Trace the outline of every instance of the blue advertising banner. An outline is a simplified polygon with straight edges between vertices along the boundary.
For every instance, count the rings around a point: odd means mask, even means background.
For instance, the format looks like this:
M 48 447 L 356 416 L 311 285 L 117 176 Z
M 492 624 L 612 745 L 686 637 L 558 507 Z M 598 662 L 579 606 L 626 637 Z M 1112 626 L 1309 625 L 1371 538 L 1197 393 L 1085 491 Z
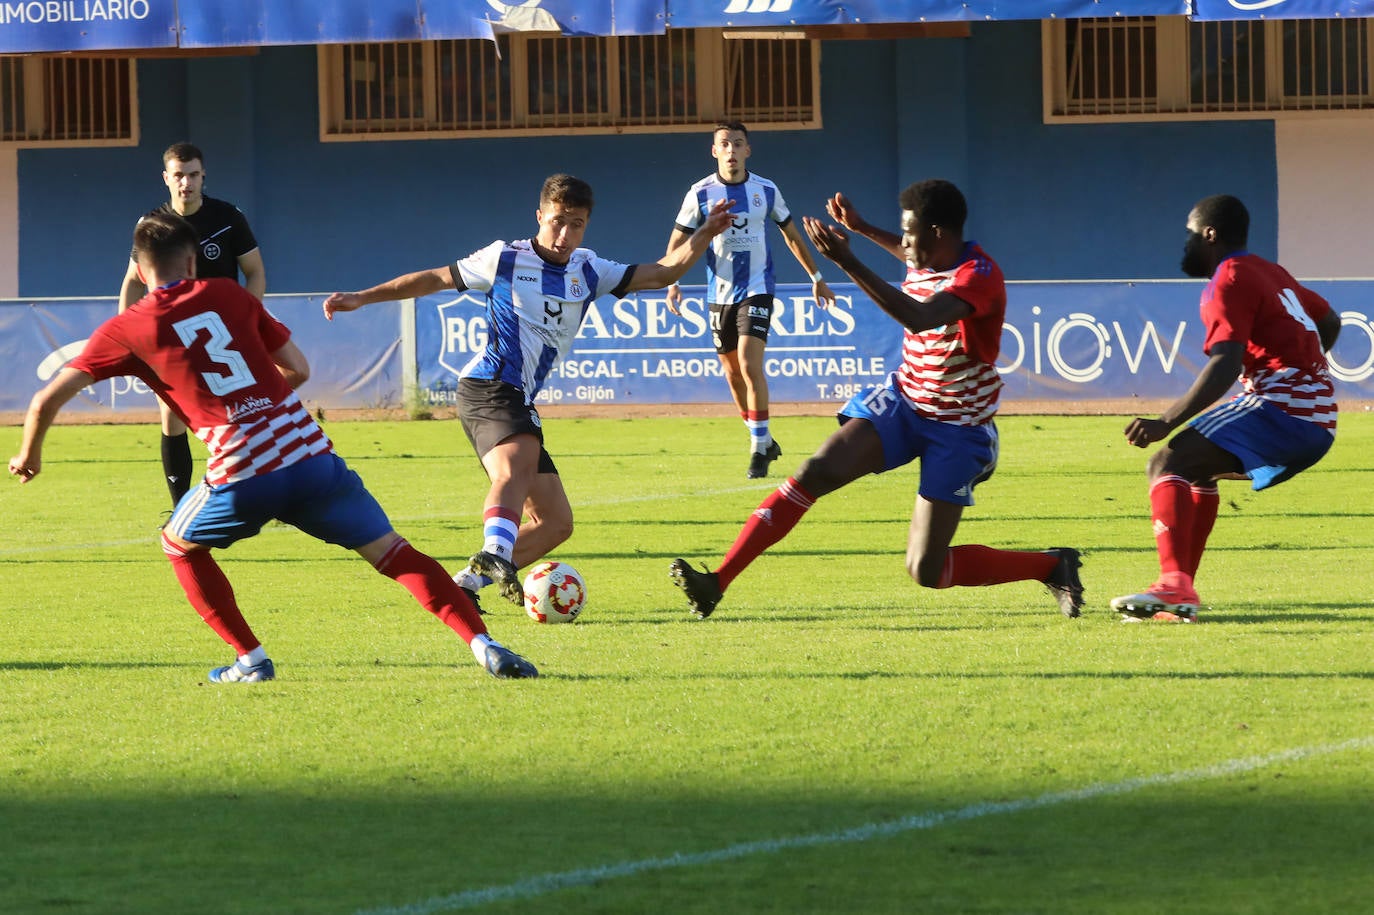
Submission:
M 1156 15 L 1187 15 L 1191 10 L 1189 0 L 1117 0 L 1105 5 L 1097 0 L 707 0 L 668 0 L 668 21 L 673 28 L 708 27 L 730 27 L 734 28 L 873 23 L 907 23 L 918 22 Z
M 1074 402 L 1174 399 L 1187 390 L 1205 360 L 1198 312 L 1199 280 L 1155 281 L 1011 282 L 999 364 L 1005 385 L 1003 401 Z M 268 308 L 293 329 L 293 338 L 312 362 L 312 376 L 301 394 L 308 404 L 324 408 L 392 408 L 411 403 L 406 380 L 412 376 L 418 405 L 453 406 L 459 371 L 485 341 L 488 327 L 481 300 L 471 295 L 433 295 L 408 303 L 380 303 L 328 322 L 322 318 L 319 296 L 269 295 Z M 556 368 L 538 403 L 560 405 L 730 403 L 729 395 L 711 340 L 703 287 L 686 286 L 681 316 L 671 314 L 661 292 L 593 302 L 570 354 Z M 806 284 L 779 287 L 765 365 L 774 403 L 841 402 L 883 379 L 900 364 L 901 329 L 853 284 L 833 284 L 839 302 L 828 311 L 817 307 Z M 0 412 L 23 412 L 30 398 L 116 309 L 110 298 L 0 302 Z M 1341 312 L 1344 328 L 1329 358 L 1341 400 L 1374 401 L 1374 280 L 1308 281 Z M 78 410 L 149 411 L 156 405 L 143 383 L 123 377 L 92 386 L 71 407 Z
M 1197 20 L 1228 20 L 1261 18 L 1274 19 L 1374 17 L 1374 0 L 1193 0 L 1193 18 Z
M 1016 282 L 1009 284 L 1009 306 L 999 362 L 1007 400 L 1067 401 L 1175 398 L 1185 392 L 1205 361 L 1202 349 L 1204 335 L 1198 318 L 1199 280 L 1142 282 Z M 670 314 L 661 292 L 594 302 L 570 354 L 556 370 L 537 402 L 544 404 L 678 403 L 729 402 L 729 396 L 711 342 L 703 287 L 686 287 L 681 317 Z M 894 371 L 900 359 L 901 329 L 852 284 L 833 284 L 838 300 L 830 311 L 818 308 L 804 285 L 779 286 L 766 363 L 774 402 L 842 401 Z M 432 405 L 453 405 L 458 371 L 484 342 L 487 326 L 479 298 L 449 295 L 416 300 L 416 352 L 419 394 Z M 1330 358 L 1340 397 L 1374 400 L 1374 281 L 1328 281 L 1310 283 L 1340 310 L 1346 326 Z
M 663 33 L 666 19 L 663 0 L 618 0 L 613 4 L 571 0 L 525 0 L 521 3 L 490 0 L 339 0 L 324 4 L 288 3 L 277 0 L 247 0 L 229 5 L 220 0 L 180 0 L 181 45 L 185 47 L 310 44 L 414 40 L 492 38 L 496 33 L 519 31 L 559 32 L 569 35 L 614 35 Z
M 321 311 L 322 296 L 267 296 L 268 309 L 292 329 L 293 339 L 310 360 L 312 372 L 302 396 L 310 405 L 341 408 L 383 408 L 400 406 L 403 391 L 401 313 L 400 303 L 381 303 L 347 316 L 347 322 L 326 322 Z M 70 359 L 79 353 L 93 330 L 117 312 L 114 298 L 19 301 L 0 301 L 0 412 L 25 411 L 32 396 Z M 131 376 L 102 381 L 84 390 L 66 409 L 73 411 L 156 411 L 156 399 L 146 385 Z
M 174 47 L 177 43 L 177 0 L 0 0 L 0 53 L 22 53 Z

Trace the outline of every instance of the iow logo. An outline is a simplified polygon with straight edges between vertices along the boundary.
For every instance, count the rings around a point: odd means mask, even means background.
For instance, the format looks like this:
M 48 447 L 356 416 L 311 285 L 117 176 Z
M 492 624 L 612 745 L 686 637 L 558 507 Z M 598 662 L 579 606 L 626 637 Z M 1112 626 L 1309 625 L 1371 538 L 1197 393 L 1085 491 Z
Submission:
M 792 6 L 792 0 L 730 0 L 724 11 L 727 14 L 751 13 L 755 14 L 762 13 L 780 13 L 789 11 Z

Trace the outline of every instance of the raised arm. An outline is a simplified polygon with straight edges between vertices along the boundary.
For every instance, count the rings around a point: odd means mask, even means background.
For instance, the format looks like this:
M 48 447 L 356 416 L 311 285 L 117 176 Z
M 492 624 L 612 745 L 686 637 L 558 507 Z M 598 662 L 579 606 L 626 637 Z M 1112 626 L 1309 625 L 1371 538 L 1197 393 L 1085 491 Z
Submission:
M 890 284 L 857 258 L 850 247 L 848 237 L 838 226 L 827 226 L 814 217 L 803 217 L 804 229 L 819 252 L 837 265 L 883 310 L 909 331 L 918 332 L 956 322 L 974 312 L 972 305 L 950 292 L 939 292 L 924 301 L 919 301 Z
M 851 202 L 841 193 L 836 193 L 826 204 L 827 213 L 834 221 L 850 231 L 865 237 L 905 263 L 906 255 L 902 248 L 900 235 L 874 226 L 862 218 Z
M 322 307 L 326 318 L 331 321 L 336 313 L 352 311 L 372 303 L 419 297 L 455 287 L 450 269 L 447 265 L 397 277 L 369 289 L 348 293 L 335 292 L 325 300 Z
M 703 224 L 682 243 L 674 246 L 671 239 L 668 252 L 655 263 L 636 265 L 630 283 L 625 287 L 625 292 L 664 288 L 677 281 L 704 252 L 714 237 L 725 231 L 730 225 L 732 218 L 729 211 L 734 202 L 720 199 L 712 208 Z
M 691 235 L 676 226 L 671 232 L 664 258 L 671 258 L 679 248 L 687 244 Z M 667 305 L 671 313 L 675 315 L 680 314 L 680 305 L 682 297 L 680 285 L 675 281 L 667 287 Z

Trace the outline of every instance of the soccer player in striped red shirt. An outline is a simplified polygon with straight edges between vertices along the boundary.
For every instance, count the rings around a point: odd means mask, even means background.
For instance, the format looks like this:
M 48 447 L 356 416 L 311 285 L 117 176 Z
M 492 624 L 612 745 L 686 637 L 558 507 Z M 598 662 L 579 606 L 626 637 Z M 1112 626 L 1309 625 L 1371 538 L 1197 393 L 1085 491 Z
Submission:
M 1230 195 L 1215 195 L 1199 201 L 1189 213 L 1182 269 L 1187 275 L 1209 280 L 1201 298 L 1201 317 L 1206 333 L 1203 350 L 1210 357 L 1187 392 L 1155 419 L 1135 417 L 1125 429 L 1127 442 L 1141 448 L 1162 440 L 1194 416 L 1191 423 L 1151 457 L 1148 468 L 1153 526 L 1161 571 L 1159 579 L 1144 591 L 1111 600 L 1125 620 L 1196 621 L 1199 602 L 1194 580 L 1218 511 L 1217 479 L 1249 479 L 1255 491 L 1279 484 L 1319 461 L 1334 443 L 1337 407 L 1325 355 L 1338 337 L 1342 321 L 1323 297 L 1298 283 L 1284 268 L 1247 251 L 1249 214 L 1241 201 Z M 1239 377 L 1243 390 L 1220 405 L 1206 409 L 1229 391 Z
M 835 263 L 905 330 L 902 365 L 884 383 L 855 396 L 839 411 L 840 428 L 781 486 L 758 507 L 716 571 L 697 571 L 680 558 L 671 563 L 671 574 L 700 618 L 708 617 L 732 581 L 763 551 L 786 536 L 816 500 L 870 473 L 882 473 L 920 458 L 920 485 L 907 547 L 906 564 L 910 576 L 923 587 L 978 586 L 1026 580 L 1044 583 L 1066 616 L 1078 617 L 1082 604 L 1079 551 L 1061 546 L 1041 551 L 1009 551 L 978 545 L 951 545 L 965 507 L 973 504 L 972 490 L 995 471 L 999 442 L 993 419 L 1002 382 L 995 367 L 1006 305 L 1005 284 L 1000 270 L 976 242 L 962 238 L 968 208 L 961 192 L 950 182 L 932 179 L 908 186 L 900 195 L 902 219 L 900 236 L 866 223 L 842 194 L 827 202 L 828 215 L 845 228 L 804 217 L 804 228 L 819 252 Z M 845 229 L 864 236 L 907 264 L 907 276 L 898 290 L 853 255 Z
M 141 220 L 134 231 L 134 252 L 140 276 L 150 292 L 96 330 L 82 351 L 30 402 L 20 452 L 9 461 L 9 471 L 27 483 L 41 472 L 43 439 L 62 406 L 95 381 L 124 374 L 139 377 L 210 448 L 205 480 L 182 497 L 162 533 L 162 547 L 193 608 L 236 653 L 235 663 L 210 670 L 211 682 L 257 682 L 275 679 L 275 666 L 240 611 L 234 591 L 210 551 L 256 535 L 267 520 L 282 520 L 317 538 L 356 551 L 380 573 L 400 583 L 427 609 L 468 643 L 476 660 L 497 678 L 537 677 L 535 666 L 491 639 L 475 605 L 437 561 L 411 547 L 392 527 L 384 511 L 342 459 L 294 392 L 309 376 L 309 364 L 284 326 L 269 314 L 258 299 L 229 278 L 196 279 L 197 235 L 189 223 L 175 214 L 154 213 Z

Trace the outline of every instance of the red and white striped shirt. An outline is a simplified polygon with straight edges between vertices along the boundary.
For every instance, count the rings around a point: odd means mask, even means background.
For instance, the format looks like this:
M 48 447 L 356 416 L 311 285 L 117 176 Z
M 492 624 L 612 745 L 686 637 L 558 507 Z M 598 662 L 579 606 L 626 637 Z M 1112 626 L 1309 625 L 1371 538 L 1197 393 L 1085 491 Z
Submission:
M 153 290 L 124 312 L 103 323 L 69 365 L 100 380 L 125 374 L 140 378 L 171 408 L 209 448 L 206 483 L 220 485 L 253 477 L 332 450 L 332 444 L 278 370 L 271 354 L 289 341 L 291 331 L 273 317 L 260 302 L 231 279 L 186 280 Z
M 1332 382 L 1315 322 L 1332 310 L 1327 300 L 1300 284 L 1281 266 L 1243 251 L 1224 259 L 1203 292 L 1200 309 L 1206 335 L 1204 351 L 1209 353 L 1216 342 L 1242 342 L 1245 346 L 1241 379 L 1244 391 L 1272 403 L 1290 415 L 1334 431 L 1337 419 L 1337 406 Z
M 1005 280 L 999 266 L 973 241 L 968 241 L 959 264 L 945 272 L 911 267 L 902 285 L 903 291 L 922 302 L 940 292 L 947 292 L 970 304 L 974 312 L 956 323 L 916 333 L 906 332 L 903 343 L 903 361 L 897 372 L 900 389 L 912 408 L 927 418 L 959 425 L 984 425 L 995 416 L 1002 381 L 995 364 L 998 355 L 1006 306 Z

